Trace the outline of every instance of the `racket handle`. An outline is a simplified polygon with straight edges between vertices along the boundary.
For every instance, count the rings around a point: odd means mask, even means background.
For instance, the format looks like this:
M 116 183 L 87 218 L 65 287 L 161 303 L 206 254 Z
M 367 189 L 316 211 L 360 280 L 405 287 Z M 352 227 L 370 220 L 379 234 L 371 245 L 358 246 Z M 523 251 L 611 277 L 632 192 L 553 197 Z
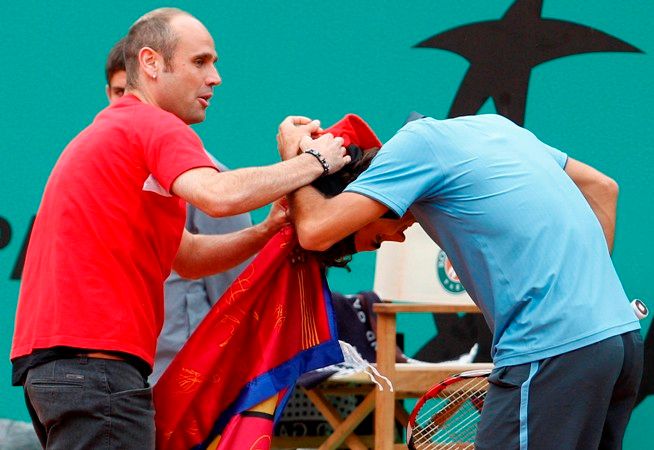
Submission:
M 642 320 L 643 319 L 647 317 L 649 313 L 649 311 L 647 307 L 643 301 L 639 299 L 634 299 L 631 303 L 632 307 L 637 318 Z

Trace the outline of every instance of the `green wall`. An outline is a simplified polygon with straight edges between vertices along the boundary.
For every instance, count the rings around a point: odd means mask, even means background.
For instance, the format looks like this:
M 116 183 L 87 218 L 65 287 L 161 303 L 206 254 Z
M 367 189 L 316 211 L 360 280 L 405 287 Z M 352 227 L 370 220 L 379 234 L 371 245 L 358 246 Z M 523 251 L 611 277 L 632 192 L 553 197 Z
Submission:
M 192 1 L 175 3 L 202 19 L 214 36 L 220 60 L 218 66 L 224 81 L 217 90 L 205 123 L 195 127 L 209 150 L 230 167 L 267 164 L 277 161 L 275 137 L 277 124 L 288 114 L 305 114 L 330 124 L 347 112 L 362 114 L 385 141 L 395 132 L 411 109 L 444 119 L 469 63 L 459 55 L 441 50 L 411 48 L 417 43 L 437 33 L 474 22 L 499 19 L 514 0 L 498 0 L 383 2 L 296 2 Z M 3 64 L 0 73 L 1 120 L 0 125 L 0 224 L 9 223 L 0 239 L 0 351 L 0 417 L 28 420 L 19 389 L 10 387 L 10 365 L 8 360 L 19 281 L 10 278 L 50 170 L 64 146 L 105 106 L 103 67 L 108 50 L 138 16 L 162 4 L 148 1 L 85 2 L 28 0 L 3 3 L 0 31 Z M 531 74 L 525 125 L 544 140 L 616 178 L 621 189 L 614 261 L 629 296 L 648 299 L 654 307 L 654 290 L 650 276 L 654 274 L 651 200 L 654 196 L 651 173 L 654 147 L 650 110 L 654 97 L 650 82 L 654 79 L 654 32 L 651 27 L 654 16 L 651 0 L 572 2 L 568 0 L 544 0 L 542 16 L 591 26 L 636 46 L 644 53 L 592 53 L 561 58 L 536 67 Z M 329 274 L 333 289 L 348 292 L 372 288 L 373 255 L 356 256 L 350 275 L 340 269 Z M 654 402 L 648 398 L 635 412 L 625 444 L 628 449 L 642 448 L 649 439 L 635 430 L 652 428 Z M 410 354 L 434 333 L 428 319 L 401 317 L 400 330 L 414 329 L 407 336 L 407 349 Z M 421 323 L 422 333 L 415 333 L 415 321 Z M 489 102 L 481 112 L 495 111 Z

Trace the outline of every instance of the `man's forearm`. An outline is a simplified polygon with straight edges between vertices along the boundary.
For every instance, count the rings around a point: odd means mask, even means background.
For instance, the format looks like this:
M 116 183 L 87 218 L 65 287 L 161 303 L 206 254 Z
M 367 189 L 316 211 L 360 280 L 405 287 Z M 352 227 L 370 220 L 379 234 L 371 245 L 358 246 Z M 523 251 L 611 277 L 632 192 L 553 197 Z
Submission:
M 303 248 L 310 250 L 324 250 L 338 240 L 338 235 L 332 237 L 330 231 L 335 231 L 335 227 L 330 222 L 334 215 L 330 209 L 329 200 L 324 197 L 321 193 L 311 186 L 305 186 L 288 195 L 290 206 L 291 218 L 295 226 L 299 242 Z
M 388 209 L 382 204 L 363 195 L 351 192 L 342 193 L 332 198 L 325 198 L 321 193 L 311 186 L 306 186 L 289 195 L 292 220 L 295 225 L 300 245 L 305 249 L 322 251 L 328 249 L 330 246 L 360 229 L 364 226 L 382 216 Z
M 323 173 L 322 167 L 315 157 L 307 154 L 268 166 L 237 169 L 222 173 L 218 173 L 210 169 L 200 168 L 181 175 L 175 182 L 173 188 L 175 193 L 207 214 L 213 217 L 221 217 L 234 215 L 250 211 L 264 206 L 298 188 L 310 183 Z
M 213 168 L 202 167 L 189 170 L 178 176 L 171 186 L 172 192 L 200 209 L 212 217 L 222 217 L 247 212 L 265 205 L 311 182 L 326 172 L 334 173 L 352 160 L 342 145 L 343 139 L 339 137 L 335 138 L 328 133 L 314 140 L 305 135 L 304 150 L 313 152 L 297 155 L 297 149 L 291 145 L 294 156 L 272 166 L 239 169 L 219 174 Z M 288 156 L 288 148 L 283 155 Z
M 267 222 L 263 223 L 232 233 L 213 235 L 200 235 L 185 234 L 174 264 L 174 269 L 184 278 L 195 279 L 229 270 L 259 252 L 279 229 L 279 227 L 270 227 Z

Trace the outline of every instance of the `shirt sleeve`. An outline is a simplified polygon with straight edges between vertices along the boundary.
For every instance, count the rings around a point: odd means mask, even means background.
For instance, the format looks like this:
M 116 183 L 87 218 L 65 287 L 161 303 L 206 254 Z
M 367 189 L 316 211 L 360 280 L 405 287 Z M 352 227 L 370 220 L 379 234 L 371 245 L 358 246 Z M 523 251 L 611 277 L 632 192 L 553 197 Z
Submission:
M 544 144 L 544 148 L 548 153 L 557 163 L 561 168 L 565 168 L 568 158 L 567 154 L 557 149 L 546 144 Z
M 200 167 L 216 167 L 206 152 L 200 139 L 192 129 L 178 118 L 169 113 L 156 118 L 157 124 L 143 142 L 145 160 L 149 170 L 163 188 L 169 192 L 172 184 L 177 177 L 188 170 Z
M 382 147 L 368 169 L 345 189 L 346 192 L 355 192 L 373 199 L 385 205 L 400 218 L 412 204 L 430 193 L 440 172 L 434 153 L 433 147 L 418 133 L 407 130 L 401 130 Z

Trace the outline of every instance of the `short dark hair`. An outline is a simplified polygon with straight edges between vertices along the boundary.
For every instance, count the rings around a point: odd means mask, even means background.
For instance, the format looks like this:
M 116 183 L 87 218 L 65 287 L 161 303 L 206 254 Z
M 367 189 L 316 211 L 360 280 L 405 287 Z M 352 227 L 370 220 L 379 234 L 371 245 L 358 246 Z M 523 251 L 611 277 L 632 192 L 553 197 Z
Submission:
M 124 54 L 125 38 L 123 37 L 113 46 L 107 58 L 105 66 L 105 75 L 107 84 L 110 85 L 110 81 L 115 73 L 121 71 L 125 71 L 125 61 Z
M 341 193 L 347 186 L 361 175 L 370 165 L 373 159 L 380 149 L 376 147 L 363 151 L 354 145 L 350 145 L 347 152 L 351 155 L 360 155 L 354 158 L 352 162 L 336 173 L 315 180 L 312 185 L 326 197 L 332 197 Z M 355 232 L 340 241 L 334 244 L 326 250 L 321 252 L 312 252 L 325 267 L 341 267 L 350 270 L 347 266 L 352 259 L 352 254 L 356 252 L 354 241 Z
M 171 63 L 178 40 L 178 37 L 170 26 L 170 20 L 179 15 L 191 15 L 185 11 L 175 8 L 159 8 L 148 13 L 141 17 L 131 26 L 127 35 L 124 47 L 124 56 L 127 75 L 126 86 L 132 88 L 137 86 L 139 64 L 138 55 L 142 48 L 149 47 L 163 56 L 165 66 L 163 70 L 171 70 Z

